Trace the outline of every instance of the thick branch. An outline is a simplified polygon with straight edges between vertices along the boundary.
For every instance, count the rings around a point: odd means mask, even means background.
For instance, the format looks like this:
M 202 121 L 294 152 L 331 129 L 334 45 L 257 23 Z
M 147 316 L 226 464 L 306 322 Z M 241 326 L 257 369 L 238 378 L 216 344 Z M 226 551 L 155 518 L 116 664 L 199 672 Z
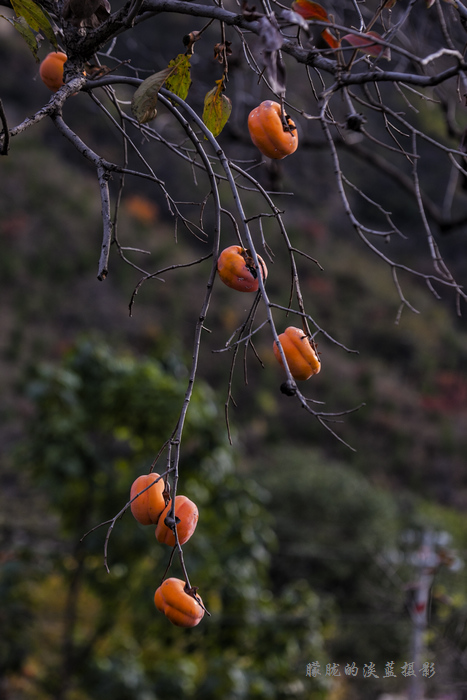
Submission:
M 148 20 L 153 16 L 165 12 L 182 14 L 186 16 L 199 17 L 217 20 L 229 26 L 235 26 L 259 35 L 259 23 L 245 18 L 242 14 L 234 13 L 215 5 L 207 5 L 179 0 L 147 0 L 142 5 L 139 13 L 132 19 L 135 25 Z M 128 30 L 131 26 L 128 21 L 131 3 L 127 3 L 123 8 L 112 14 L 110 18 L 98 28 L 88 32 L 83 38 L 77 38 L 73 48 L 81 58 L 88 59 L 114 37 Z M 284 38 L 282 50 L 300 63 L 312 65 L 334 75 L 338 67 L 336 61 L 322 57 L 316 49 L 303 49 L 295 39 Z
M 39 122 L 46 117 L 51 116 L 55 114 L 59 114 L 63 105 L 67 99 L 81 88 L 86 81 L 84 74 L 73 78 L 56 93 L 52 96 L 47 104 L 42 108 L 36 112 L 33 116 L 26 119 L 17 126 L 10 130 L 10 136 L 15 136 L 23 132 L 33 125 Z
M 361 85 L 366 83 L 383 82 L 401 82 L 422 87 L 430 87 L 438 85 L 458 75 L 463 71 L 467 71 L 467 64 L 464 62 L 459 62 L 459 64 L 452 67 L 432 76 L 428 76 L 413 74 L 408 74 L 401 72 L 377 70 L 355 74 L 343 74 L 338 77 L 335 85 L 329 89 L 334 91 L 344 86 L 353 85 Z
M 385 71 L 378 69 L 358 73 L 340 72 L 337 61 L 323 57 L 315 47 L 304 48 L 297 40 L 285 36 L 281 50 L 292 57 L 299 63 L 314 67 L 336 76 L 336 84 L 329 89 L 333 91 L 347 85 L 357 85 L 373 82 L 403 82 L 421 87 L 430 87 L 438 85 L 467 69 L 467 64 L 460 59 L 456 65 L 439 73 L 430 76 L 394 71 Z M 141 4 L 140 12 L 134 19 L 135 24 L 148 20 L 153 16 L 163 12 L 178 13 L 183 15 L 217 20 L 229 26 L 234 26 L 257 35 L 260 31 L 259 22 L 253 21 L 241 14 L 231 12 L 215 5 L 208 5 L 180 0 L 147 0 Z M 75 49 L 81 57 L 88 58 L 114 37 L 129 29 L 128 14 L 132 5 L 128 4 L 120 10 L 112 14 L 108 21 L 76 41 Z M 348 29 L 351 33 L 355 33 L 353 29 Z

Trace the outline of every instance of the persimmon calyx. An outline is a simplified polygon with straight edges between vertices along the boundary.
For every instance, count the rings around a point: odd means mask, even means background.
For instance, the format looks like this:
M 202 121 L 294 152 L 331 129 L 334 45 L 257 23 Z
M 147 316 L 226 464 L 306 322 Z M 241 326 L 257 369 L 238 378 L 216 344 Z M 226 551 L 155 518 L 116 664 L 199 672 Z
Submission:
M 198 594 L 199 586 L 189 586 L 188 583 L 185 583 L 184 592 L 193 598 L 207 614 L 209 616 L 211 616 L 210 612 L 206 608 L 201 598 Z
M 259 277 L 261 276 L 265 282 L 268 273 L 266 265 L 264 261 L 259 255 L 253 256 L 251 250 L 240 245 L 233 245 L 226 248 L 220 253 L 217 263 L 217 270 L 220 278 L 227 286 L 242 292 L 257 292 L 259 287 Z
M 175 528 L 177 524 L 181 522 L 180 518 L 177 516 L 174 517 L 170 512 L 165 518 L 164 520 L 164 524 L 173 531 L 175 531 Z
M 280 387 L 280 391 L 287 396 L 292 396 L 296 395 L 297 389 L 296 383 L 289 380 L 288 380 L 284 382 L 283 382 Z
M 251 249 L 243 249 L 241 254 L 245 261 L 245 264 L 248 270 L 256 280 L 258 278 L 258 274 L 256 266 L 253 258 L 251 254 Z
M 251 253 L 251 249 L 243 249 L 241 254 L 245 261 L 245 265 L 254 278 L 257 279 L 258 277 L 258 269 L 255 263 Z M 258 257 L 258 261 L 261 268 L 263 279 L 265 279 L 267 275 L 266 267 L 262 258 Z
M 291 119 L 289 115 L 285 113 L 283 109 L 281 111 L 281 120 L 284 133 L 285 132 L 292 133 L 297 130 L 297 127 Z

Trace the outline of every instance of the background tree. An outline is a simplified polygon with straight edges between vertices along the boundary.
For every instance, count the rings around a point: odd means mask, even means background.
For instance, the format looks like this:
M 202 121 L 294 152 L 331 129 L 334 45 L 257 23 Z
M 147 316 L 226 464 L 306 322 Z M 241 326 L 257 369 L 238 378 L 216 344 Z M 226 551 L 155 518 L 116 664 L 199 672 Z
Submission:
M 185 545 L 185 559 L 211 613 L 211 623 L 182 636 L 161 615 L 148 615 L 154 593 L 169 562 L 170 549 L 156 542 L 153 528 L 142 527 L 127 513 L 109 540 L 109 576 L 101 564 L 105 529 L 83 536 L 95 523 L 112 517 L 128 499 L 128 486 L 137 470 L 142 470 L 176 414 L 184 387 L 153 361 L 115 355 L 105 345 L 82 342 L 58 367 L 38 366 L 29 378 L 27 392 L 38 409 L 29 425 L 29 437 L 18 454 L 18 461 L 53 507 L 46 524 L 48 542 L 56 541 L 51 552 L 28 547 L 30 559 L 16 556 L 2 574 L 5 588 L 19 566 L 30 567 L 29 582 L 16 578 L 22 595 L 4 610 L 5 630 L 16 630 L 13 640 L 28 633 L 22 605 L 29 599 L 31 635 L 21 648 L 27 675 L 22 680 L 12 660 L 16 647 L 6 647 L 2 662 L 10 679 L 9 692 L 23 692 L 26 697 L 94 697 L 110 692 L 118 697 L 173 697 L 174 692 L 189 697 L 234 697 L 237 693 L 268 697 L 289 696 L 290 669 L 295 666 L 297 678 L 308 657 L 322 654 L 320 603 L 304 581 L 292 583 L 275 598 L 269 587 L 270 552 L 275 540 L 263 500 L 265 495 L 253 481 L 236 476 L 210 389 L 202 383 L 194 394 L 187 425 L 185 454 L 182 462 L 184 491 L 199 505 L 202 515 L 192 546 Z M 213 536 L 223 547 L 212 547 Z M 40 604 L 44 597 L 50 602 L 46 608 Z

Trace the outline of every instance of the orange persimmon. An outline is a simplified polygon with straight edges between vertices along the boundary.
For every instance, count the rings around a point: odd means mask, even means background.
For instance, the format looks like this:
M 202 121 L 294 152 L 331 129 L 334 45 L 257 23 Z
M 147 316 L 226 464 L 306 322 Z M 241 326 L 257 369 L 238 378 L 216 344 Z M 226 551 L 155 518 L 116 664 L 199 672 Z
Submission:
M 279 337 L 291 374 L 297 380 L 306 380 L 312 376 L 320 372 L 321 364 L 317 351 L 302 329 L 294 327 L 288 327 Z M 277 344 L 274 340 L 273 349 L 276 358 L 283 367 L 283 361 Z
M 199 516 L 198 509 L 195 503 L 182 494 L 175 497 L 175 516 L 178 539 L 179 543 L 184 544 L 192 535 L 196 527 Z M 172 504 L 171 500 L 161 514 L 156 528 L 155 535 L 157 540 L 172 547 L 176 545 L 174 531 L 164 522 L 170 511 Z
M 163 495 L 164 487 L 164 480 L 159 474 L 154 472 L 146 475 L 139 476 L 132 484 L 130 495 L 130 500 L 147 487 L 149 487 L 131 503 L 130 507 L 133 515 L 137 521 L 143 525 L 149 525 L 157 523 L 161 514 L 165 507 L 165 500 Z
M 174 624 L 181 627 L 193 627 L 199 624 L 204 615 L 204 610 L 200 596 L 195 593 L 200 602 L 187 592 L 185 581 L 175 578 L 169 578 L 164 581 L 155 592 L 154 601 L 156 608 L 165 614 L 168 619 Z
M 258 271 L 251 255 L 251 251 L 235 244 L 222 251 L 218 259 L 217 268 L 220 279 L 229 287 L 242 292 L 253 292 L 257 291 L 259 286 Z M 268 272 L 263 259 L 257 255 L 260 266 L 260 270 L 263 280 L 266 280 Z
M 281 107 L 279 103 L 269 100 L 263 102 L 250 112 L 248 119 L 248 127 L 251 139 L 257 148 L 265 155 L 274 159 L 281 159 L 295 152 L 298 146 L 298 137 L 295 125 L 291 118 L 285 115 L 288 127 L 286 130 L 281 118 Z
M 64 65 L 67 60 L 66 54 L 62 52 L 50 52 L 41 63 L 39 71 L 41 79 L 48 88 L 53 92 L 57 92 L 64 83 L 63 81 Z

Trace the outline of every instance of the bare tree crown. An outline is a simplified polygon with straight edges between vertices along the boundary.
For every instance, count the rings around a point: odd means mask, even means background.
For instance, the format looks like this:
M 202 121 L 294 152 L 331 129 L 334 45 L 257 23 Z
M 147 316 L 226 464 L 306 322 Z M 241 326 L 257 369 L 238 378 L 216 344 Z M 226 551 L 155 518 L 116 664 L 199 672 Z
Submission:
M 297 262 L 298 258 L 319 269 L 312 250 L 298 249 L 289 233 L 284 215 L 284 193 L 270 191 L 262 172 L 271 163 L 252 146 L 247 129 L 247 112 L 260 103 L 264 94 L 279 104 L 283 132 L 296 129 L 299 141 L 287 162 L 294 179 L 292 159 L 315 149 L 326 152 L 334 174 L 333 185 L 355 236 L 390 268 L 400 303 L 398 318 L 404 309 L 419 313 L 403 290 L 405 275 L 417 277 L 436 297 L 448 289 L 460 314 L 467 293 L 442 256 L 443 237 L 467 224 L 465 99 L 467 93 L 465 51 L 467 8 L 458 0 L 384 0 L 378 5 L 373 3 L 296 0 L 290 5 L 264 0 L 256 4 L 175 0 L 131 0 L 118 9 L 106 0 L 68 0 L 64 2 L 11 0 L 16 16 L 10 18 L 36 56 L 42 40 L 67 54 L 63 84 L 34 115 L 15 125 L 9 124 L 4 109 L 0 109 L 2 127 L 0 150 L 4 157 L 13 152 L 12 142 L 40 121 L 47 118 L 93 168 L 99 185 L 102 209 L 102 246 L 96 253 L 99 280 L 107 278 L 111 249 L 142 275 L 130 301 L 130 311 L 142 284 L 184 267 L 211 260 L 204 296 L 194 327 L 193 359 L 180 419 L 151 467 L 165 454 L 167 467 L 159 471 L 172 480 L 172 494 L 176 493 L 182 433 L 194 383 L 212 295 L 218 280 L 218 259 L 222 249 L 233 244 L 248 252 L 250 269 L 258 271 L 279 252 L 290 261 L 291 276 L 281 286 L 290 287 L 289 304 L 283 305 L 269 291 L 267 275 L 257 273 L 258 291 L 253 294 L 246 317 L 221 350 L 232 357 L 225 416 L 233 400 L 231 377 L 241 352 L 255 354 L 254 336 L 268 328 L 285 373 L 282 390 L 339 439 L 333 427 L 336 418 L 356 407 L 328 412 L 297 383 L 279 337 L 287 324 L 299 327 L 315 353 L 319 337 L 338 345 L 343 352 L 353 352 L 332 335 L 310 314 L 301 288 Z M 148 180 L 162 195 L 177 230 L 184 229 L 205 243 L 206 254 L 188 263 L 148 269 L 140 263 L 146 253 L 122 238 L 118 227 L 120 204 L 128 180 Z M 199 27 L 178 37 L 184 50 L 149 75 L 117 50 L 123 36 L 136 30 L 141 23 L 151 23 L 157 37 L 157 18 L 180 15 Z M 62 108 L 82 92 L 121 141 L 121 158 L 112 162 L 68 124 Z M 152 144 L 190 168 L 194 179 L 204 182 L 204 194 L 196 203 L 197 216 L 190 216 L 164 181 L 165 164 L 152 156 Z M 206 94 L 202 113 L 190 106 L 191 65 L 193 56 L 202 44 L 208 45 L 219 70 Z M 423 237 L 431 259 L 431 268 L 409 266 L 387 243 L 415 235 Z M 392 193 L 377 200 L 365 181 L 355 181 L 349 162 L 363 163 L 369 183 L 373 172 L 383 175 Z M 418 220 L 415 232 L 393 216 L 387 202 L 402 194 L 410 199 Z M 231 93 L 232 62 L 242 63 L 245 89 Z M 439 170 L 436 196 L 427 188 L 427 169 L 435 161 Z M 232 106 L 244 117 L 241 132 L 229 128 Z M 426 111 L 442 117 L 442 129 L 427 129 Z M 160 107 L 170 115 L 171 129 L 157 120 Z M 277 234 L 273 245 L 270 240 L 271 220 Z M 238 149 L 249 154 L 249 160 L 238 156 Z

